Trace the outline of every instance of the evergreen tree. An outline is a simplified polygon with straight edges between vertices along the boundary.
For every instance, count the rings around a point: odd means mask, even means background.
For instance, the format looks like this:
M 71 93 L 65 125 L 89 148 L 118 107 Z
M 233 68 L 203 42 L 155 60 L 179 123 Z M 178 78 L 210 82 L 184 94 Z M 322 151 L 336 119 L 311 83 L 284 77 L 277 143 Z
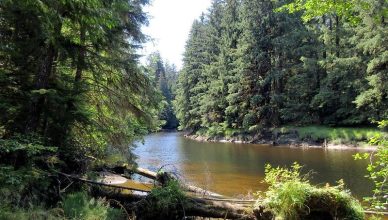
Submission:
M 205 43 L 206 35 L 206 22 L 203 14 L 201 18 L 193 23 L 189 38 L 186 45 L 186 50 L 184 54 L 184 65 L 179 77 L 179 88 L 177 89 L 176 108 L 177 117 L 180 121 L 181 128 L 186 129 L 190 129 L 197 131 L 201 126 L 200 106 L 201 107 L 200 101 L 207 89 L 205 78 L 203 73 L 205 65 L 209 63 L 206 53 L 207 48 Z
M 112 1 L 93 0 L 67 1 L 22 1 L 6 0 L 0 2 L 0 27 L 1 31 L 0 62 L 0 127 L 4 127 L 4 136 L 9 138 L 18 134 L 39 136 L 44 140 L 44 144 L 58 146 L 61 153 L 67 157 L 82 157 L 88 154 L 101 157 L 108 147 L 115 148 L 127 153 L 129 144 L 148 130 L 155 127 L 154 118 L 158 103 L 157 97 L 153 95 L 154 91 L 149 78 L 138 69 L 136 50 L 145 39 L 139 28 L 148 21 L 142 8 L 148 1 L 128 1 L 124 0 Z
M 356 98 L 355 102 L 360 109 L 365 109 L 368 114 L 365 116 L 372 121 L 387 119 L 388 117 L 388 72 L 388 41 L 387 37 L 388 33 L 386 13 L 387 1 L 373 1 L 369 0 L 364 2 L 368 4 L 369 7 L 360 7 L 357 9 L 362 17 L 362 22 L 355 28 L 356 34 L 352 39 L 358 50 L 362 65 L 364 65 L 366 69 L 366 73 L 365 77 L 367 82 L 362 85 L 361 91 Z
M 162 129 L 174 129 L 178 127 L 178 122 L 173 110 L 172 101 L 174 98 L 172 87 L 176 83 L 177 79 L 176 80 L 177 74 L 175 69 L 176 68 L 164 63 L 161 56 L 159 52 L 155 52 L 148 57 L 148 70 L 154 78 L 155 86 L 160 92 L 164 99 L 163 106 L 159 114 L 159 119 L 163 121 Z

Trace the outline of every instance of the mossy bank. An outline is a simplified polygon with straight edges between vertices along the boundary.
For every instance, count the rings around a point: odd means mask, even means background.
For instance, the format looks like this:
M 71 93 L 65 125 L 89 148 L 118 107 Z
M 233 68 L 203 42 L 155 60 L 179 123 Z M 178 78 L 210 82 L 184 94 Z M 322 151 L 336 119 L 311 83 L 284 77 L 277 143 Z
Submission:
M 253 131 L 249 132 L 237 130 L 220 131 L 216 133 L 202 130 L 195 132 L 188 133 L 184 136 L 197 141 L 216 142 L 225 142 L 247 144 L 268 144 L 276 146 L 302 147 L 311 148 L 317 148 L 346 149 L 355 149 L 372 150 L 377 147 L 368 144 L 369 140 L 374 137 L 388 137 L 388 132 L 374 128 L 358 128 L 338 127 L 316 126 L 306 126 L 302 127 L 288 126 L 283 127 L 268 129 L 260 131 Z

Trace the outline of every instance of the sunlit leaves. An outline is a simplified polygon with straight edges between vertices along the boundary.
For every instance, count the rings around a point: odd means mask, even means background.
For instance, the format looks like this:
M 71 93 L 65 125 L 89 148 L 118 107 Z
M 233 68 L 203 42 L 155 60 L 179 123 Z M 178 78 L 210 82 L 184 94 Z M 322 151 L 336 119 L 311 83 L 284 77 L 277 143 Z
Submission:
M 344 17 L 349 20 L 352 24 L 356 24 L 361 21 L 356 12 L 354 6 L 359 3 L 359 0 L 296 0 L 277 9 L 277 11 L 288 11 L 292 13 L 303 11 L 302 19 L 306 22 L 310 21 L 316 18 L 319 18 L 325 15 L 335 14 L 339 16 Z

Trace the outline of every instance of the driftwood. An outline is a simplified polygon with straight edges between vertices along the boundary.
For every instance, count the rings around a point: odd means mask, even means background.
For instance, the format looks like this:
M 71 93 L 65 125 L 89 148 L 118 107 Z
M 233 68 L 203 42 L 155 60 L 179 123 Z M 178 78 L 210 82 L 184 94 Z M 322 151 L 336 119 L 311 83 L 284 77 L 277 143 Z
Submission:
M 221 218 L 222 219 L 245 219 L 249 220 L 258 219 L 269 219 L 271 218 L 257 217 L 255 214 L 261 212 L 257 210 L 254 212 L 248 212 L 246 208 L 240 205 L 227 202 L 213 201 L 207 199 L 188 196 L 187 197 L 185 204 L 181 206 L 175 210 L 180 218 L 187 217 Z M 178 216 L 172 216 L 168 217 L 160 215 L 160 213 L 152 213 L 149 207 L 154 205 L 153 204 L 152 198 L 145 195 L 137 195 L 103 192 L 105 191 L 99 191 L 98 196 L 102 196 L 119 202 L 126 208 L 128 212 L 134 212 L 138 219 L 173 219 Z
M 209 196 L 215 198 L 225 198 L 225 196 L 206 190 L 195 186 L 184 183 L 181 183 L 182 188 L 185 190 L 204 196 Z M 136 168 L 133 172 L 145 177 L 158 181 L 160 176 L 155 172 L 142 168 Z
M 146 193 L 150 192 L 150 191 L 128 187 L 120 186 L 106 183 L 90 180 L 86 179 L 76 176 L 60 172 L 57 172 L 59 175 L 72 179 L 76 181 L 84 182 L 85 183 L 94 185 L 101 186 L 109 187 L 124 190 L 128 190 L 142 192 L 146 192 Z
M 247 213 L 246 210 L 247 206 L 243 204 L 238 204 L 239 201 L 242 202 L 242 200 L 209 198 L 200 198 L 193 196 L 187 195 L 187 203 L 177 212 L 184 217 L 193 216 L 197 217 L 231 219 L 258 219 L 251 213 Z M 125 207 L 127 212 L 131 213 L 135 212 L 138 216 L 140 220 L 142 215 L 148 211 L 141 209 L 152 203 L 147 195 L 131 194 L 125 194 L 115 191 L 104 190 L 104 188 L 99 188 L 93 191 L 95 196 L 105 197 L 109 200 L 118 201 Z M 59 172 L 56 173 L 67 178 L 87 184 L 97 186 L 101 186 L 121 190 L 128 190 L 148 193 L 149 191 L 134 188 L 115 185 L 87 179 L 81 177 Z
M 171 219 L 187 217 L 191 216 L 196 217 L 229 219 L 273 219 L 273 214 L 266 211 L 264 207 L 254 207 L 256 200 L 243 200 L 226 198 L 218 194 L 207 191 L 200 188 L 181 183 L 183 187 L 188 191 L 203 195 L 199 197 L 192 194 L 186 194 L 185 204 L 175 204 L 171 211 L 170 216 L 163 215 L 159 218 L 159 212 L 153 213 L 155 216 L 149 217 L 152 213 L 153 204 L 157 204 L 157 200 L 145 194 L 123 194 L 121 190 L 127 190 L 147 193 L 150 191 L 129 187 L 114 185 L 102 182 L 84 179 L 84 178 L 63 173 L 58 172 L 58 174 L 70 179 L 92 185 L 105 186 L 102 188 L 96 188 L 95 195 L 105 197 L 110 201 L 119 201 L 125 208 L 128 213 L 135 213 L 138 219 Z M 330 208 L 321 202 L 321 199 L 317 198 L 308 202 L 311 209 L 310 217 L 315 215 L 322 216 L 327 215 L 327 219 L 331 219 Z M 145 169 L 138 168 L 135 173 L 160 182 L 160 176 L 156 173 Z M 366 214 L 378 214 L 387 215 L 387 213 L 381 213 L 370 211 L 365 211 Z M 108 191 L 106 187 L 120 190 Z

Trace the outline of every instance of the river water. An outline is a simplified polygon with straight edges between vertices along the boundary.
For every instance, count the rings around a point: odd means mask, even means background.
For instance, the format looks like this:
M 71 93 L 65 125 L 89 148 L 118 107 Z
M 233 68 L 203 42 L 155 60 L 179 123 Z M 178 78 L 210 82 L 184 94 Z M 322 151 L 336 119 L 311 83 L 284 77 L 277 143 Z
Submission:
M 312 149 L 290 148 L 286 146 L 271 146 L 252 144 L 218 143 L 197 142 L 183 137 L 182 133 L 174 132 L 163 132 L 146 136 L 143 143 L 138 143 L 135 153 L 138 157 L 137 161 L 140 167 L 144 167 L 156 171 L 161 167 L 165 170 L 174 171 L 183 179 L 197 186 L 228 196 L 244 195 L 250 192 L 263 191 L 267 188 L 262 182 L 264 175 L 264 166 L 268 163 L 274 166 L 289 166 L 294 162 L 301 164 L 304 172 L 313 171 L 312 178 L 312 183 L 323 185 L 327 183 L 333 185 L 340 179 L 344 180 L 347 188 L 358 198 L 371 194 L 372 185 L 370 181 L 365 178 L 367 161 L 355 161 L 352 156 L 358 151 L 352 150 Z

